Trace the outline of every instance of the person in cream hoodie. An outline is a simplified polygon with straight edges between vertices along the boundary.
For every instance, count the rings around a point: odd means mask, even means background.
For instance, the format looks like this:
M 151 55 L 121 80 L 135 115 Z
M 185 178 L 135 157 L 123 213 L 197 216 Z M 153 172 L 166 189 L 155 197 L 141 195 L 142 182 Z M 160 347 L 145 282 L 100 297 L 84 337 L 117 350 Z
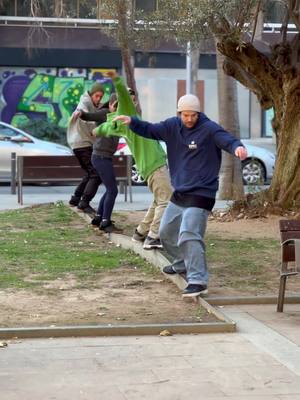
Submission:
M 93 84 L 90 90 L 86 92 L 82 95 L 78 104 L 70 120 L 67 131 L 67 141 L 78 161 L 85 174 L 81 181 L 77 187 L 69 202 L 70 206 L 77 206 L 79 210 L 89 214 L 94 214 L 95 210 L 90 206 L 90 202 L 95 195 L 101 182 L 100 178 L 92 164 L 91 159 L 93 146 L 95 138 L 91 133 L 96 126 L 95 122 L 85 121 L 79 118 L 82 111 L 92 113 L 101 110 L 101 102 L 104 92 L 103 88 L 100 83 L 97 82 Z

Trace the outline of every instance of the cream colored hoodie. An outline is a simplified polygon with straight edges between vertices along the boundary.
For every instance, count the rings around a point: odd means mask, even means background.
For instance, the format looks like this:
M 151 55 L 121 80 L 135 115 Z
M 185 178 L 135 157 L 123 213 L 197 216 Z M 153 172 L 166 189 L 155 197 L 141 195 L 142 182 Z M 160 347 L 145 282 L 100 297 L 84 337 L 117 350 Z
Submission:
M 78 118 L 74 121 L 70 119 L 67 131 L 67 141 L 71 149 L 75 149 L 87 147 L 92 146 L 96 139 L 92 135 L 92 130 L 97 126 L 95 122 L 87 121 Z M 80 98 L 80 100 L 76 108 L 76 112 L 77 111 L 81 110 L 86 112 L 93 113 L 100 109 L 94 105 L 90 96 L 88 92 L 85 92 Z

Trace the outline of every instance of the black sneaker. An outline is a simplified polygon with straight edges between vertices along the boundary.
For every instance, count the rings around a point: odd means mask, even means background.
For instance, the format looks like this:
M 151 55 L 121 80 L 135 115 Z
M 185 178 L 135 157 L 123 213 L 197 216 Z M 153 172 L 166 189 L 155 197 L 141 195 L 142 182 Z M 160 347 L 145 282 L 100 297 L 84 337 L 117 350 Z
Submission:
M 181 272 L 177 272 L 174 268 L 172 264 L 171 265 L 167 265 L 167 266 L 163 268 L 163 272 L 166 274 L 171 275 L 178 274 L 182 274 L 186 273 L 183 271 Z
M 184 297 L 192 297 L 197 296 L 208 293 L 207 286 L 198 284 L 188 284 L 188 286 L 183 290 L 182 295 Z
M 117 227 L 112 221 L 106 222 L 104 222 L 102 221 L 99 227 L 99 230 L 108 233 L 122 233 L 123 231 L 123 229 Z
M 69 201 L 69 205 L 73 207 L 79 206 L 78 205 L 80 201 L 80 197 L 78 197 L 74 195 L 73 195 Z
M 95 215 L 93 219 L 91 221 L 91 225 L 94 227 L 99 227 L 101 223 L 102 219 L 103 218 L 99 215 Z
M 143 248 L 147 250 L 156 249 L 162 249 L 162 247 L 163 247 L 159 238 L 155 239 L 150 237 L 151 236 L 147 236 L 144 242 Z
M 139 233 L 137 229 L 135 229 L 135 231 L 132 237 L 132 241 L 137 242 L 144 242 L 145 238 L 146 240 L 146 235 L 144 235 L 140 233 Z
M 96 214 L 96 210 L 93 208 L 87 203 L 83 201 L 80 201 L 77 207 L 79 211 L 81 211 L 87 214 L 95 216 L 94 215 Z

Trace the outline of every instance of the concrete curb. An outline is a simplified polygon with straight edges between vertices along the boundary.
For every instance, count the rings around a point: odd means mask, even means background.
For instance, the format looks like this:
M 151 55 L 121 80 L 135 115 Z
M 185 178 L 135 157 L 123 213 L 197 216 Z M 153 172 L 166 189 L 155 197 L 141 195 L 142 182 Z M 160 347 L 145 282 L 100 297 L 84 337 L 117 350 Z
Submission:
M 85 337 L 112 336 L 129 336 L 152 335 L 159 335 L 162 331 L 166 330 L 170 333 L 165 336 L 176 334 L 189 334 L 212 333 L 235 332 L 235 324 L 228 324 L 221 322 L 215 322 L 213 323 L 198 323 L 192 324 L 188 323 L 170 324 L 148 324 L 116 325 L 94 325 L 50 327 L 37 327 L 15 328 L 6 328 L 0 329 L 0 339 L 33 338 Z

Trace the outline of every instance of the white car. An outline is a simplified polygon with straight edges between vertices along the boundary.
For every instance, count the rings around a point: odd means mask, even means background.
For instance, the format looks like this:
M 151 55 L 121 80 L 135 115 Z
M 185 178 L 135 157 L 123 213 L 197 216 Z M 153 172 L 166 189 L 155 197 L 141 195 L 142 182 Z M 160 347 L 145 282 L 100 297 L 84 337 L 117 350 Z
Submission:
M 272 179 L 275 162 L 275 155 L 270 151 L 264 148 L 255 145 L 245 144 L 247 151 L 248 155 L 247 159 L 242 162 L 242 172 L 244 184 L 249 185 L 255 185 L 267 183 Z M 119 142 L 118 149 L 116 153 L 118 156 L 119 154 L 130 155 L 131 154 L 130 150 L 127 145 L 125 139 L 121 138 Z M 139 173 L 137 169 L 135 164 L 133 162 L 132 175 L 132 180 L 134 184 L 144 184 L 144 179 Z M 166 148 L 164 142 L 160 142 L 165 150 Z
M 250 185 L 254 185 L 268 183 L 272 179 L 275 162 L 276 158 L 274 153 L 269 150 L 255 145 L 245 144 L 245 146 L 247 149 L 248 156 L 246 160 L 242 161 L 242 172 L 244 184 Z
M 73 155 L 72 151 L 68 147 L 58 144 L 38 139 L 21 130 L 1 121 L 0 124 L 0 182 L 9 182 L 11 178 L 11 153 L 16 153 L 17 157 L 19 155 Z

